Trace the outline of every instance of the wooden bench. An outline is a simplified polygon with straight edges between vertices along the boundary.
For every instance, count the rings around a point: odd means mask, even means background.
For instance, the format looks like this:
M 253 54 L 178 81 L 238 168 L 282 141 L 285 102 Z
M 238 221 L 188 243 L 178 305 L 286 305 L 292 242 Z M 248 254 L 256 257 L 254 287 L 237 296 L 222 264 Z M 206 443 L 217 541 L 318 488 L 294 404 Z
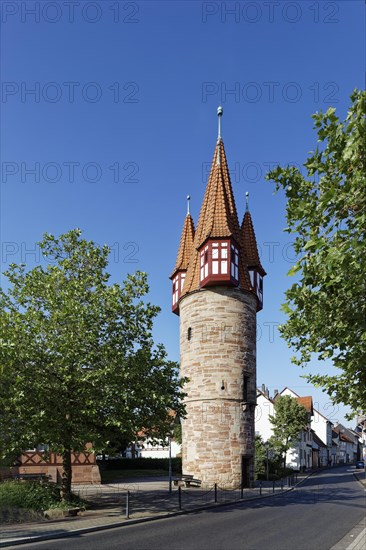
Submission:
M 191 475 L 181 474 L 183 475 L 177 476 L 175 477 L 173 481 L 175 486 L 184 486 L 189 487 L 193 486 L 200 487 L 201 485 L 201 480 L 197 479 L 196 479 Z
M 29 473 L 24 473 L 22 474 L 16 474 L 12 477 L 17 480 L 42 481 L 48 481 L 52 478 L 49 475 L 42 473 L 33 474 Z
M 193 477 L 190 479 L 186 479 L 185 482 L 186 487 L 192 487 L 190 486 L 200 487 L 201 485 L 201 480 L 197 479 L 194 479 Z
M 173 479 L 173 482 L 175 486 L 183 486 L 187 480 L 193 479 L 193 475 L 182 474 L 182 475 L 175 476 Z

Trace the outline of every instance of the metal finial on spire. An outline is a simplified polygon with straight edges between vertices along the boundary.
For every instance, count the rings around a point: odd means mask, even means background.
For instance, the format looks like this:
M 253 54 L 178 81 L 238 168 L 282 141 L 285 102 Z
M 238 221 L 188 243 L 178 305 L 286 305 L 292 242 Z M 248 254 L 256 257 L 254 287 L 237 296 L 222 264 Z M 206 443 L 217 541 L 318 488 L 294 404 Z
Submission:
M 246 209 L 248 212 L 249 208 L 249 192 L 247 191 L 245 195 L 246 197 Z
M 218 139 L 221 139 L 221 118 L 223 114 L 223 110 L 222 106 L 218 106 L 217 110 L 218 122 Z
M 219 144 L 221 140 L 221 118 L 223 114 L 223 110 L 222 106 L 219 106 L 217 109 L 218 123 L 218 135 L 217 144 Z M 220 149 L 218 149 L 217 160 L 217 164 L 219 167 L 221 163 L 220 154 Z
M 187 215 L 190 215 L 190 195 L 187 195 Z

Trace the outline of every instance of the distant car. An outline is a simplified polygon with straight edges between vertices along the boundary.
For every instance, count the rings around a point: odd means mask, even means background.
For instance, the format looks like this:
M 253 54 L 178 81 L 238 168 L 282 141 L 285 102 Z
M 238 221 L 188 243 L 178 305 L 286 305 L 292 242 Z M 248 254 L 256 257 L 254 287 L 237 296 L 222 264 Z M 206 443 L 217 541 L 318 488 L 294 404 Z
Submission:
M 356 464 L 356 468 L 359 469 L 363 469 L 365 468 L 365 464 L 364 461 L 357 461 Z

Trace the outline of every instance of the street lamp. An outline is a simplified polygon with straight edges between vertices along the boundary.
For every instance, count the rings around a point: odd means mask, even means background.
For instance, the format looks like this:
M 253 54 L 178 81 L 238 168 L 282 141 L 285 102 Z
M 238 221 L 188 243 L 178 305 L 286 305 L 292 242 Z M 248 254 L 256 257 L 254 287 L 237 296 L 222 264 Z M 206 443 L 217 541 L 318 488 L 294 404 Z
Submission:
M 169 446 L 169 493 L 173 492 L 172 491 L 172 460 L 171 453 L 171 442 L 172 434 L 170 433 L 167 434 Z

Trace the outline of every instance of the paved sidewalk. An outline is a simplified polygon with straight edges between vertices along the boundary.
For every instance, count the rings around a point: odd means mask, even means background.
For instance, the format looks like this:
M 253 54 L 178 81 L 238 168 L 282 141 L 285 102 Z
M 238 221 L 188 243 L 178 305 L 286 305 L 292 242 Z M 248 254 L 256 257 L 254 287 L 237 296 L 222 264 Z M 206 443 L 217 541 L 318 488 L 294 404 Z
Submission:
M 365 550 L 366 546 L 366 522 L 365 518 L 357 525 L 344 537 L 335 545 L 330 550 Z
M 208 490 L 194 488 L 181 490 L 181 505 L 179 501 L 179 491 L 175 486 L 169 494 L 169 484 L 167 478 L 145 478 L 115 483 L 96 485 L 73 486 L 73 490 L 88 501 L 98 501 L 98 509 L 89 509 L 75 517 L 65 518 L 57 520 L 46 520 L 40 523 L 16 524 L 2 526 L 0 533 L 0 547 L 26 543 L 62 537 L 77 532 L 87 532 L 99 530 L 191 512 L 197 510 L 239 501 L 241 496 L 240 491 L 224 491 L 218 490 L 216 504 L 214 489 Z M 281 494 L 280 486 L 276 487 L 274 493 L 272 482 L 263 482 L 262 488 L 244 489 L 243 499 L 264 498 Z M 129 491 L 129 513 L 127 518 L 126 512 L 127 495 Z M 299 475 L 299 482 L 310 475 Z M 284 490 L 291 490 L 292 487 L 284 486 Z M 103 509 L 99 507 L 102 502 Z

